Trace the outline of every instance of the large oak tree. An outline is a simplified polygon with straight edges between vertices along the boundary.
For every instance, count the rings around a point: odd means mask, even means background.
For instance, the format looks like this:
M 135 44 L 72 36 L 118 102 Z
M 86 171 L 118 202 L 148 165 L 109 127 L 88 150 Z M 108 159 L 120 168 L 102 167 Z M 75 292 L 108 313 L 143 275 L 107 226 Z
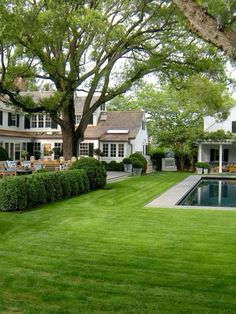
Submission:
M 52 119 L 61 126 L 63 142 L 63 150 L 65 158 L 69 158 L 73 155 L 77 155 L 78 144 L 84 139 L 84 133 L 93 112 L 104 103 L 127 91 L 133 84 L 145 75 L 152 72 L 156 72 L 173 81 L 178 77 L 184 77 L 187 71 L 209 71 L 219 73 L 215 56 L 215 51 L 188 33 L 184 27 L 181 18 L 175 11 L 173 4 L 163 0 L 81 0 L 2 0 L 0 4 L 0 92 L 18 108 L 30 113 L 43 111 L 49 113 Z M 27 97 L 22 97 L 15 82 L 18 77 L 30 80 L 36 79 L 52 83 L 56 92 L 48 99 L 44 99 L 37 103 Z M 79 90 L 86 91 L 86 96 L 82 118 L 79 125 L 75 127 L 74 93 Z M 91 103 L 95 92 L 99 92 L 99 96 L 95 103 Z

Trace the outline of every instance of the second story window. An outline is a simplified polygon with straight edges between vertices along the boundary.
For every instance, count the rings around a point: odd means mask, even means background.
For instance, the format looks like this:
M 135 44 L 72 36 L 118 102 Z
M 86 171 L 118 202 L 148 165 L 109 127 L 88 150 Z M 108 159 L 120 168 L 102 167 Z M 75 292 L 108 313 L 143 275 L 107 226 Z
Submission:
M 102 111 L 106 111 L 106 105 L 104 104 L 103 103 L 100 107 L 101 112 Z
M 81 119 L 81 115 L 75 115 L 75 123 L 78 124 L 79 124 Z
M 50 116 L 45 114 L 33 114 L 31 118 L 31 128 L 51 128 L 52 126 L 52 122 Z
M 14 126 L 19 127 L 19 114 L 11 113 L 9 111 L 8 116 L 8 126 Z

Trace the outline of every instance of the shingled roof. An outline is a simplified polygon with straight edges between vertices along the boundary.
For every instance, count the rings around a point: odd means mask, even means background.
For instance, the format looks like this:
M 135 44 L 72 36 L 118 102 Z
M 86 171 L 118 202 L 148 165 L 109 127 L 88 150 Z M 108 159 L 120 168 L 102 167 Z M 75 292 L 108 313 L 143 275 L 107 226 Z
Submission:
M 85 132 L 85 139 L 99 139 L 103 141 L 127 141 L 136 137 L 141 127 L 142 121 L 145 112 L 137 111 L 123 111 L 121 112 L 106 112 L 107 116 L 106 120 L 99 120 L 97 126 L 88 126 Z M 128 130 L 128 133 L 123 134 L 116 132 L 116 134 L 111 133 L 107 133 L 108 130 Z

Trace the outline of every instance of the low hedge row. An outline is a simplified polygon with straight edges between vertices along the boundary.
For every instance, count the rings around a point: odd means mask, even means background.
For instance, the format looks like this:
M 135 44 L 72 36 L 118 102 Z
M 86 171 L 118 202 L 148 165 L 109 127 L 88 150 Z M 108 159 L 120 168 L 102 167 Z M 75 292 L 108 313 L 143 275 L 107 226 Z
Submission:
M 89 182 L 88 177 L 84 170 L 74 170 L 70 171 L 59 171 L 43 173 L 36 173 L 28 176 L 6 177 L 0 180 L 0 211 L 12 211 L 23 210 L 41 204 L 52 202 L 89 191 Z
M 105 167 L 107 171 L 124 171 L 124 166 L 123 162 L 109 161 L 111 162 L 102 161 L 102 163 Z

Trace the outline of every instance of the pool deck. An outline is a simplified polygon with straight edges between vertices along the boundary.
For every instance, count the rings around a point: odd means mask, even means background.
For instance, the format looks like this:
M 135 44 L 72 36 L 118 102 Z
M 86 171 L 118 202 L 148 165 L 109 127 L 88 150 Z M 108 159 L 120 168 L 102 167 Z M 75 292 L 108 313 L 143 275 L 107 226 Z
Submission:
M 202 206 L 176 205 L 202 178 L 228 178 L 226 177 L 232 178 L 236 178 L 235 174 L 234 177 L 233 175 L 227 176 L 225 174 L 221 175 L 217 175 L 215 174 L 213 175 L 191 175 L 171 188 L 169 189 L 165 192 L 146 205 L 145 207 L 160 208 L 166 208 L 189 209 L 198 209 L 221 210 L 236 210 L 236 208 L 234 207 L 212 207 Z

